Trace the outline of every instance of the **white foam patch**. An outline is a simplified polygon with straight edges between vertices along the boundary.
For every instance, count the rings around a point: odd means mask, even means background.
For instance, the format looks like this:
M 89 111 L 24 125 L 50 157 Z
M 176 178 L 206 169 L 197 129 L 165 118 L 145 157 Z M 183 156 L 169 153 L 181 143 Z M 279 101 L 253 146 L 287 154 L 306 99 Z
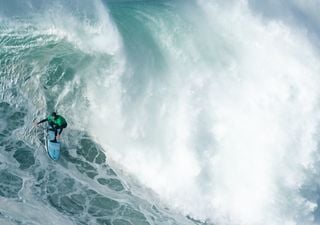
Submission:
M 58 2 L 49 4 L 50 8 L 38 16 L 42 18 L 36 22 L 46 30 L 48 35 L 54 35 L 73 43 L 76 47 L 85 52 L 95 54 L 93 53 L 116 54 L 121 48 L 121 42 L 119 42 L 119 37 L 117 31 L 112 22 L 106 9 L 103 5 L 101 1 L 96 0 L 89 3 L 84 4 L 83 7 L 88 7 L 93 9 L 83 9 L 94 12 L 94 19 L 92 15 L 88 14 L 84 16 L 79 16 L 76 11 L 74 12 L 70 11 Z
M 235 5 L 227 10 L 209 1 L 198 1 L 204 15 L 189 16 L 194 23 L 190 30 L 184 28 L 183 19 L 170 21 L 173 17 L 158 18 L 151 23 L 150 29 L 169 65 L 170 72 L 164 76 L 165 82 L 156 84 L 156 79 L 150 83 L 150 91 L 137 102 L 134 109 L 127 109 L 125 99 L 130 97 L 120 80 L 124 65 L 120 63 L 113 76 L 106 76 L 104 81 L 88 89 L 88 99 L 91 105 L 90 112 L 92 120 L 90 131 L 106 148 L 109 155 L 115 160 L 121 163 L 145 185 L 152 188 L 168 205 L 194 217 L 204 220 L 208 219 L 217 224 L 271 225 L 296 224 L 313 224 L 313 211 L 316 204 L 305 199 L 298 190 L 304 182 L 313 161 L 311 155 L 316 149 L 315 133 L 320 113 L 318 105 L 319 96 L 319 59 L 314 53 L 312 47 L 304 36 L 281 23 L 262 21 L 250 12 L 244 3 Z M 178 29 L 172 33 L 172 25 Z

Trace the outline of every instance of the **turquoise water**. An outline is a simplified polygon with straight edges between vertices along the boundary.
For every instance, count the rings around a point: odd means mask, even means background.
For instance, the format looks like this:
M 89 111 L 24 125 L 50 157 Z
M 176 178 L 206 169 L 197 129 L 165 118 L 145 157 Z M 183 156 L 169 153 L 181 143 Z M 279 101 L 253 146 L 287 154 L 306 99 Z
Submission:
M 318 159 L 320 60 L 316 40 L 320 37 L 310 24 L 303 29 L 304 21 L 296 13 L 299 8 L 303 13 L 312 6 L 295 3 L 295 11 L 291 14 L 289 9 L 283 10 L 293 16 L 292 20 L 281 17 L 279 13 L 265 15 L 267 6 L 254 1 L 91 1 L 61 0 L 50 3 L 44 0 L 10 1 L 0 0 L 0 224 L 40 225 L 45 224 L 171 225 L 204 224 L 231 225 L 314 225 L 319 223 L 319 166 Z M 62 157 L 55 163 L 47 156 L 44 146 L 44 126 L 34 127 L 33 121 L 42 119 L 54 109 L 69 121 L 62 135 Z M 311 12 L 307 21 L 317 20 Z
M 116 225 L 143 224 L 196 224 L 182 215 L 174 212 L 160 204 L 156 197 L 149 201 L 147 197 L 141 197 L 133 192 L 130 183 L 120 169 L 113 169 L 108 155 L 86 130 L 86 123 L 80 123 L 84 118 L 74 115 L 88 107 L 85 94 L 85 83 L 87 79 L 98 79 L 98 73 L 113 66 L 116 56 L 108 52 L 109 48 L 99 49 L 99 44 L 93 51 L 89 42 L 95 33 L 107 28 L 95 28 L 96 18 L 92 18 L 88 12 L 67 11 L 71 8 L 64 8 L 67 12 L 59 18 L 55 18 L 61 2 L 53 6 L 43 2 L 30 1 L 29 4 L 39 5 L 39 9 L 24 7 L 5 2 L 4 17 L 0 26 L 1 102 L 0 113 L 1 117 L 0 136 L 1 149 L 0 176 L 0 193 L 1 199 L 0 224 L 111 224 Z M 44 125 L 37 128 L 32 126 L 32 121 L 42 119 L 49 112 L 57 110 L 68 119 L 69 125 L 63 136 L 62 158 L 56 163 L 49 159 L 44 148 Z M 63 19 L 70 19 L 69 25 L 74 28 L 68 38 L 68 23 Z M 96 29 L 86 37 L 86 29 L 80 26 Z M 7 15 L 6 6 L 14 15 Z M 56 12 L 41 11 L 42 7 Z M 79 2 L 79 7 L 86 7 Z

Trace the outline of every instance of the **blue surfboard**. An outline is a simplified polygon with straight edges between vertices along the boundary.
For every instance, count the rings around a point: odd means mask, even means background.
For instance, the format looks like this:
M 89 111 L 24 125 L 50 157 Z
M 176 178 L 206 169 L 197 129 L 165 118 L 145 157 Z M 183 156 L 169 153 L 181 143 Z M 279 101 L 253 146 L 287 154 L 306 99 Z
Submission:
M 60 156 L 61 148 L 61 143 L 58 139 L 56 142 L 51 142 L 52 139 L 53 141 L 55 137 L 55 133 L 51 126 L 50 125 L 47 129 L 47 136 L 46 140 L 47 144 L 47 150 L 49 157 L 53 160 L 58 160 Z M 59 133 L 59 130 L 58 131 Z

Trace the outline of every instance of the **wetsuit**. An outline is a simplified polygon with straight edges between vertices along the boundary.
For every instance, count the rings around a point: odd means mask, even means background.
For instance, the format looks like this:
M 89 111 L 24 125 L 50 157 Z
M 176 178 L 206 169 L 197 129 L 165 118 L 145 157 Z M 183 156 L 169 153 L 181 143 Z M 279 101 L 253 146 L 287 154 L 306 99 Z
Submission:
M 59 115 L 56 115 L 55 119 L 52 115 L 51 115 L 37 123 L 39 124 L 48 121 L 49 125 L 54 129 L 55 133 L 55 137 L 56 137 L 59 129 L 60 129 L 59 134 L 60 136 L 63 130 L 63 129 L 67 127 L 67 124 L 66 119 Z

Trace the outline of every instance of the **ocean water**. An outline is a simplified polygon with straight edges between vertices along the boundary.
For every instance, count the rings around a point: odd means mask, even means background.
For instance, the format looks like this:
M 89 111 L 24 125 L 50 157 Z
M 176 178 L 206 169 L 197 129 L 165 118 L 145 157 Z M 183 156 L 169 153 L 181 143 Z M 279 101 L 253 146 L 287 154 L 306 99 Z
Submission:
M 295 0 L 287 4 L 255 1 L 171 0 L 155 1 L 95 0 L 91 1 L 65 0 L 50 1 L 40 0 L 0 0 L 0 224 L 39 225 L 88 225 L 103 224 L 116 225 L 320 225 L 320 211 L 318 206 L 320 197 L 319 137 L 320 101 L 320 57 L 319 53 L 320 21 L 318 14 L 319 4 L 315 1 L 304 2 Z M 33 122 L 44 118 L 54 110 L 68 119 L 68 127 L 62 134 L 62 155 L 57 163 L 49 159 L 44 148 L 44 124 L 34 128 Z

